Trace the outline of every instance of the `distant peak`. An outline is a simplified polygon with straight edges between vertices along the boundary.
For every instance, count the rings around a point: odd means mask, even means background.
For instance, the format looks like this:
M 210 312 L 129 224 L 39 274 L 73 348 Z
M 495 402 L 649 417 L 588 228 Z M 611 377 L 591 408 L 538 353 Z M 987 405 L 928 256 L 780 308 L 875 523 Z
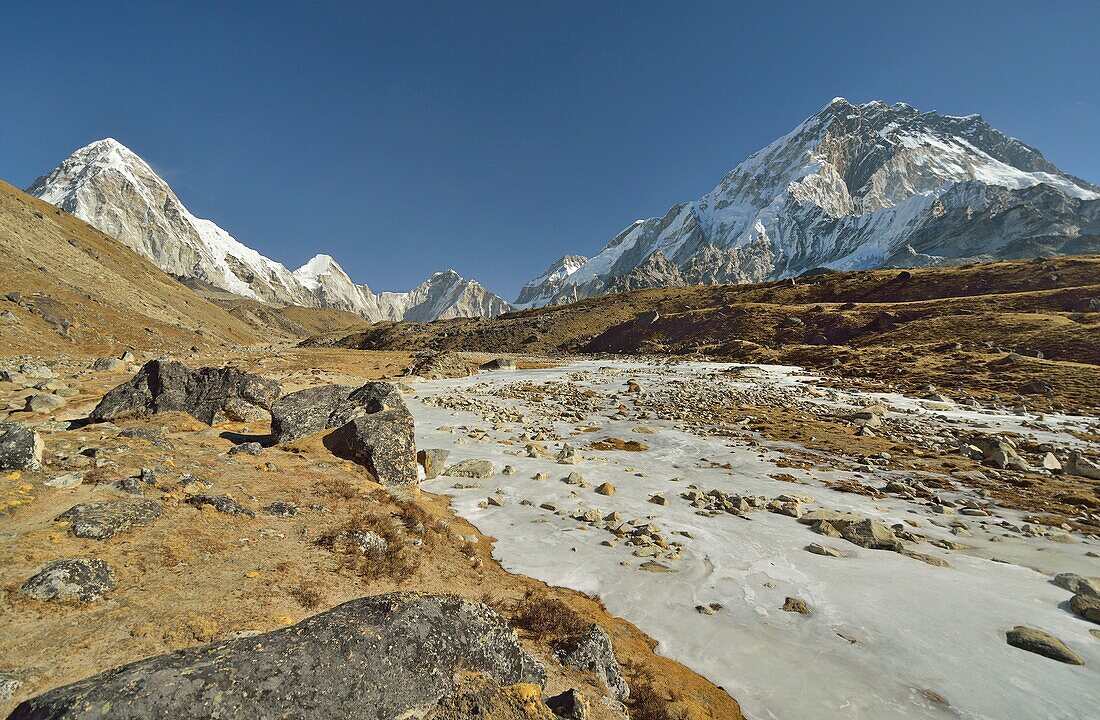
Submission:
M 111 137 L 107 137 L 93 142 L 79 149 L 73 153 L 74 155 L 89 154 L 99 154 L 114 151 L 127 155 L 137 157 L 135 153 L 126 146 L 117 140 Z

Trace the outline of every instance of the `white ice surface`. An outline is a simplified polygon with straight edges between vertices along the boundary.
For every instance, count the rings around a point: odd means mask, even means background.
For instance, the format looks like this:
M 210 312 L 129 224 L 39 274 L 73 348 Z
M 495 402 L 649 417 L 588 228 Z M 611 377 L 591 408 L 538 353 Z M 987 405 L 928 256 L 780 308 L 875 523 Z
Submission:
M 603 433 L 578 437 L 578 448 L 601 434 L 642 440 L 651 447 L 643 453 L 585 451 L 578 467 L 506 454 L 522 446 L 499 443 L 520 430 L 496 431 L 478 417 L 413 401 L 418 446 L 450 448 L 450 461 L 473 457 L 516 466 L 518 474 L 488 478 L 480 489 L 453 489 L 455 479 L 444 477 L 424 484 L 425 490 L 451 495 L 457 512 L 497 539 L 495 555 L 508 570 L 600 596 L 611 613 L 627 618 L 659 641 L 658 652 L 681 661 L 728 690 L 750 718 L 1043 718 L 1070 720 L 1097 717 L 1100 694 L 1100 642 L 1089 634 L 1091 625 L 1065 610 L 1070 594 L 1050 583 L 1050 574 L 1067 571 L 1100 576 L 1100 560 L 1084 556 L 1098 544 L 1060 544 L 1044 538 L 1009 537 L 992 524 L 982 530 L 977 518 L 966 517 L 976 537 L 960 539 L 929 523 L 925 509 L 893 497 L 882 500 L 828 490 L 818 481 L 848 474 L 837 470 L 803 471 L 775 466 L 780 446 L 750 446 L 741 440 L 687 434 L 667 422 L 652 422 L 656 435 L 631 434 L 638 421 L 610 421 L 611 411 L 589 419 L 603 424 Z M 764 512 L 703 518 L 678 495 L 689 485 L 773 497 L 786 492 L 810 493 L 818 506 L 849 510 L 890 523 L 916 518 L 926 536 L 963 541 L 975 549 L 950 553 L 923 543 L 916 550 L 950 560 L 953 569 L 934 567 L 891 552 L 868 550 L 817 535 L 791 518 Z M 545 501 L 568 511 L 580 507 L 622 512 L 624 519 L 652 517 L 666 535 L 686 544 L 683 559 L 665 562 L 680 572 L 660 575 L 642 571 L 630 548 L 600 546 L 611 534 L 538 508 Z M 884 398 L 899 412 L 983 426 L 977 429 L 1037 433 L 1069 443 L 1064 429 L 1084 426 L 1088 419 L 1056 417 L 1039 424 L 1036 419 L 984 412 L 891 396 L 857 396 L 825 390 L 813 401 L 836 404 Z M 417 385 L 418 395 L 447 394 L 482 383 L 563 380 L 573 372 L 611 366 L 630 369 L 647 390 L 668 381 L 654 366 L 593 361 L 564 368 L 494 374 Z M 1067 665 L 1006 645 L 1004 632 L 1018 624 L 1041 628 L 1062 639 L 1087 662 L 1083 667 Z M 796 387 L 808 380 L 792 368 L 765 367 L 759 382 Z M 575 469 L 593 486 L 608 480 L 618 489 L 608 498 L 559 482 Z M 810 617 L 778 611 L 787 595 L 804 598 L 815 611 Z M 488 429 L 491 438 L 479 443 L 439 427 L 458 425 Z M 845 558 L 820 557 L 803 550 L 809 542 L 821 542 L 851 554 Z M 601 391 L 621 390 L 624 375 L 578 381 Z M 505 507 L 478 508 L 478 503 L 500 488 L 507 498 Z M 768 476 L 779 471 L 798 475 L 810 484 L 793 485 Z M 695 605 L 719 602 L 726 607 L 713 617 L 697 613 Z M 677 370 L 688 375 L 722 366 L 683 364 Z M 666 508 L 646 502 L 658 490 L 672 500 Z M 930 701 L 923 691 L 932 691 L 948 700 L 949 709 Z M 1020 514 L 999 508 L 997 516 L 1020 523 Z M 732 465 L 730 471 L 699 462 L 701 458 Z M 551 476 L 546 483 L 531 479 L 539 470 Z M 562 423 L 556 429 L 565 437 L 573 427 Z M 670 535 L 678 529 L 691 533 L 692 539 Z

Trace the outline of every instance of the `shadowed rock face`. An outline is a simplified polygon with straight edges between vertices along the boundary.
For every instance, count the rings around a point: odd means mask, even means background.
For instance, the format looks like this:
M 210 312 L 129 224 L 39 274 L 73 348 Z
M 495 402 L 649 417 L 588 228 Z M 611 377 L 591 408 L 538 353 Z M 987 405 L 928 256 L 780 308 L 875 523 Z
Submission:
M 267 411 L 281 394 L 279 382 L 232 368 L 217 368 L 207 367 L 193 370 L 177 361 L 152 360 L 145 364 L 132 379 L 108 392 L 90 415 L 94 421 L 104 421 L 131 415 L 145 415 L 169 412 L 184 412 L 207 424 L 213 424 L 227 413 L 239 415 L 242 404 Z
M 501 617 L 488 607 L 453 597 L 398 593 L 355 600 L 278 631 L 149 658 L 50 691 L 19 704 L 8 720 L 28 720 L 32 718 L 140 720 L 147 718 L 251 720 L 280 717 L 388 720 L 401 717 L 411 710 L 428 708 L 454 695 L 456 670 L 484 673 L 502 686 L 523 682 L 545 684 L 545 669 L 522 649 Z
M 340 385 L 328 385 L 305 389 L 285 395 L 272 405 L 272 435 L 276 442 L 288 442 L 324 430 L 344 425 L 359 415 L 377 413 L 390 408 L 409 414 L 401 395 L 393 384 L 384 382 L 369 382 L 358 388 Z

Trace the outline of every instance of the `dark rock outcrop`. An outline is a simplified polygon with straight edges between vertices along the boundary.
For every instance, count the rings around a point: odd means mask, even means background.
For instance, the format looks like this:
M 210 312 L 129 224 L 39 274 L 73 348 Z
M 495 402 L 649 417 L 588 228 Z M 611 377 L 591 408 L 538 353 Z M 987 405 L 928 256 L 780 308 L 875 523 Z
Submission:
M 501 686 L 524 682 L 544 685 L 547 676 L 542 666 L 522 649 L 501 617 L 484 605 L 452 597 L 397 593 L 354 600 L 275 632 L 178 651 L 126 665 L 23 701 L 8 720 L 29 720 L 33 718 L 137 720 L 147 718 L 250 720 L 279 717 L 391 720 L 421 712 L 456 694 L 456 670 L 485 674 Z
M 343 426 L 357 416 L 376 413 L 389 409 L 398 409 L 408 414 L 405 402 L 394 384 L 383 382 L 369 382 L 358 388 L 339 385 L 328 385 L 305 389 L 285 395 L 272 405 L 272 437 L 277 443 L 287 442 L 328 429 Z
M 36 430 L 18 423 L 0 422 L 0 470 L 40 470 L 43 448 L 43 443 Z
M 325 438 L 325 444 L 334 454 L 363 466 L 383 485 L 405 485 L 418 483 L 413 416 L 403 406 L 399 409 L 393 408 L 355 418 Z
M 39 571 L 20 586 L 21 592 L 34 599 L 42 601 L 76 599 L 83 601 L 93 601 L 98 599 L 114 587 L 113 577 L 108 564 L 98 559 L 72 558 L 52 562 L 42 567 Z
M 152 500 L 110 500 L 78 504 L 56 518 L 57 521 L 71 521 L 71 530 L 74 536 L 87 539 L 106 540 L 131 530 L 136 526 L 144 526 L 159 518 L 162 513 L 160 505 Z
M 240 416 L 242 407 L 251 407 L 258 411 L 268 411 L 282 391 L 278 382 L 232 368 L 205 367 L 193 370 L 177 361 L 157 359 L 147 362 L 132 379 L 108 392 L 92 412 L 91 419 L 98 422 L 134 415 L 147 415 L 168 412 L 184 412 L 207 424 L 212 424 L 226 417 L 227 407 L 231 416 Z

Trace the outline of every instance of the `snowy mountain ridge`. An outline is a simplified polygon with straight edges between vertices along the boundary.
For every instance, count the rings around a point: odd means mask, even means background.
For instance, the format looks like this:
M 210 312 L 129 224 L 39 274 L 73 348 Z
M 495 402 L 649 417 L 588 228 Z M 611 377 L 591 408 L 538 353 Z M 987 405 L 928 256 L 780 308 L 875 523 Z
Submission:
M 764 281 L 797 275 L 813 268 L 857 269 L 894 265 L 919 265 L 1016 256 L 1037 251 L 1073 252 L 1094 247 L 1100 228 L 1100 188 L 1062 172 L 1033 148 L 992 128 L 978 114 L 960 117 L 920 112 L 904 103 L 871 102 L 856 106 L 838 97 L 794 129 L 737 165 L 711 192 L 696 201 L 675 205 L 664 217 L 635 221 L 609 242 L 602 251 L 561 279 L 537 278 L 526 285 L 517 304 L 536 306 L 565 302 L 627 287 Z M 667 263 L 647 260 L 658 252 Z
M 65 210 L 119 240 L 176 277 L 199 280 L 232 293 L 270 303 L 333 308 L 353 312 L 371 321 L 406 319 L 406 312 L 413 312 L 417 321 L 430 321 L 442 317 L 473 317 L 505 313 L 510 306 L 476 282 L 462 278 L 456 273 L 438 274 L 408 293 L 373 293 L 367 285 L 356 284 L 330 255 L 318 254 L 294 272 L 241 243 L 214 222 L 191 214 L 164 180 L 141 158 L 112 137 L 79 148 L 52 171 L 38 178 L 26 191 Z

